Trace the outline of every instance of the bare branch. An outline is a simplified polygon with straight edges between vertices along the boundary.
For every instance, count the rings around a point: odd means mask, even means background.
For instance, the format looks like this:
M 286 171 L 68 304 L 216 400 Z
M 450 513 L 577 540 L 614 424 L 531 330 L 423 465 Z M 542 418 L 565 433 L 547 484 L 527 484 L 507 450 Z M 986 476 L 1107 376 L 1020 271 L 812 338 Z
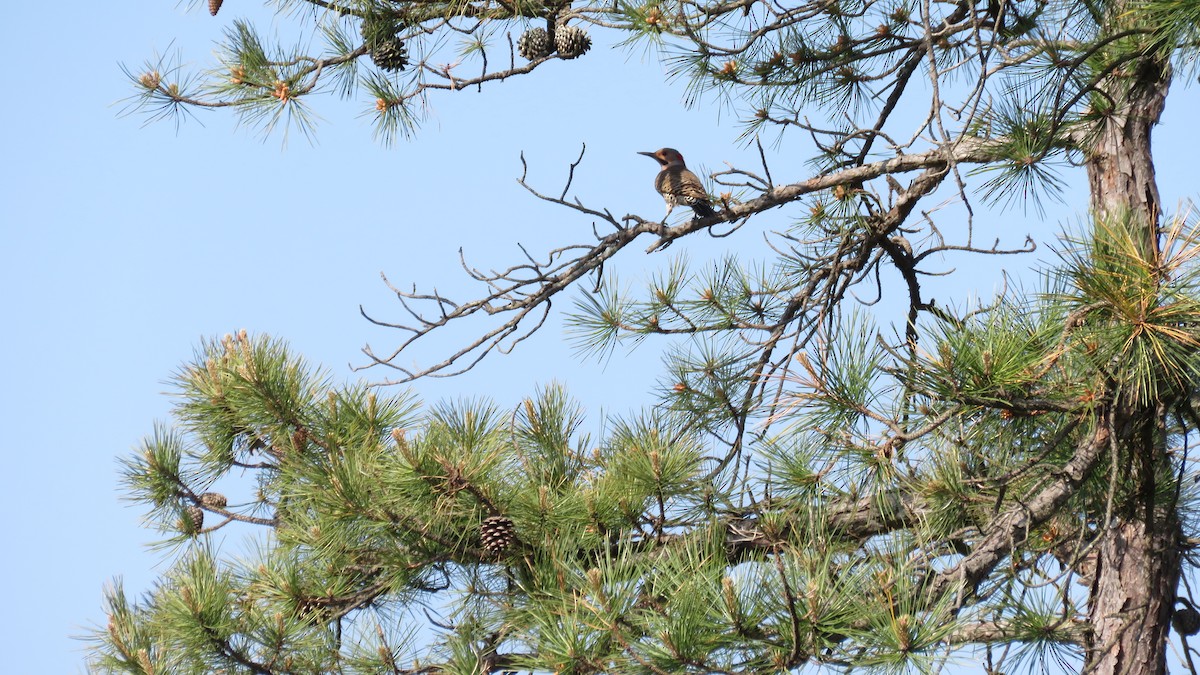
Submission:
M 755 199 L 733 205 L 713 217 L 696 219 L 672 226 L 630 215 L 619 221 L 607 210 L 592 208 L 566 198 L 575 167 L 582 161 L 583 151 L 570 168 L 570 178 L 560 196 L 547 196 L 527 184 L 524 173 L 517 182 L 540 199 L 610 223 L 615 230 L 591 245 L 573 245 L 552 250 L 545 261 L 535 261 L 486 276 L 467 268 L 470 275 L 490 288 L 481 298 L 459 303 L 435 292 L 427 294 L 390 287 L 416 324 L 398 324 L 377 319 L 360 307 L 363 316 L 377 325 L 402 329 L 410 334 L 391 353 L 377 354 L 369 345 L 363 350 L 371 362 L 364 367 L 380 365 L 400 371 L 401 377 L 385 380 L 385 384 L 401 383 L 428 376 L 447 377 L 467 371 L 493 350 L 509 350 L 545 321 L 552 298 L 589 273 L 596 270 L 645 232 L 658 237 L 646 252 L 660 249 L 681 238 L 721 222 L 736 222 L 820 191 L 847 185 L 858 185 L 880 176 L 924 170 L 925 174 L 911 185 L 874 228 L 871 241 L 877 243 L 906 219 L 918 199 L 935 189 L 949 164 L 984 162 L 992 158 L 997 141 L 967 138 L 951 146 L 857 166 L 788 185 L 766 189 Z M 409 367 L 398 364 L 400 353 L 432 331 L 451 322 L 480 313 L 507 317 L 504 321 L 450 354 L 445 360 L 426 367 Z M 756 375 L 760 375 L 772 352 L 771 345 L 787 335 L 789 323 L 816 297 L 825 297 L 828 311 L 843 297 L 851 278 L 843 274 L 862 271 L 871 259 L 869 248 L 857 253 L 857 261 L 816 273 L 810 285 L 797 295 L 798 302 L 784 313 L 767 342 Z M 817 296 L 816 285 L 844 279 L 829 296 Z M 432 304 L 435 314 L 415 309 L 409 302 Z M 537 310 L 534 327 L 523 329 L 519 326 Z

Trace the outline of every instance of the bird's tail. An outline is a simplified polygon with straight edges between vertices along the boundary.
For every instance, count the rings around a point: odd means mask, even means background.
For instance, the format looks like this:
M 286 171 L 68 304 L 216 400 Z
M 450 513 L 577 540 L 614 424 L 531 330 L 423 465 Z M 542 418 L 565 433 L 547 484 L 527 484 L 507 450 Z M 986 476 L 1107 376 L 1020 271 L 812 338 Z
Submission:
M 691 205 L 694 211 L 698 217 L 709 217 L 717 215 L 717 212 L 709 202 L 702 200 L 698 200 Z

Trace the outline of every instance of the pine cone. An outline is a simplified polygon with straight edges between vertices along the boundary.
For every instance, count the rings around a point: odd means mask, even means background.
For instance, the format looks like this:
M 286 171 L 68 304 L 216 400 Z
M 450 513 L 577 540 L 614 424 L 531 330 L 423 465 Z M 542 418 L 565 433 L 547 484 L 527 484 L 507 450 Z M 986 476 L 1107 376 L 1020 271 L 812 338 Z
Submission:
M 203 510 L 199 506 L 190 505 L 183 508 L 179 524 L 181 531 L 186 534 L 193 535 L 198 533 L 203 528 L 204 516 Z
M 363 20 L 360 30 L 373 62 L 380 68 L 387 71 L 397 71 L 403 69 L 408 63 L 407 48 L 398 36 L 404 25 L 393 16 L 378 14 L 371 14 Z
M 516 540 L 513 521 L 505 516 L 490 516 L 483 521 L 480 528 L 480 535 L 482 544 L 486 550 L 492 553 L 500 553 L 510 548 Z
M 584 30 L 571 26 L 557 26 L 555 33 L 555 46 L 560 56 L 565 59 L 573 59 L 587 52 L 591 47 L 591 39 Z
M 223 3 L 223 0 L 209 0 L 208 5 L 211 16 L 216 16 Z
M 379 42 L 369 53 L 373 61 L 379 68 L 388 71 L 399 71 L 406 67 L 408 63 L 407 49 L 401 40 L 397 38 L 393 38 Z
M 200 504 L 205 507 L 224 509 L 227 504 L 227 499 L 223 494 L 214 492 L 206 492 L 199 496 Z
M 545 29 L 539 27 L 528 30 L 519 37 L 517 44 L 518 53 L 525 59 L 532 61 L 547 57 L 554 51 L 549 35 Z
M 1177 609 L 1173 613 L 1171 620 L 1172 625 L 1178 634 L 1186 636 L 1192 636 L 1200 632 L 1200 612 L 1189 606 Z

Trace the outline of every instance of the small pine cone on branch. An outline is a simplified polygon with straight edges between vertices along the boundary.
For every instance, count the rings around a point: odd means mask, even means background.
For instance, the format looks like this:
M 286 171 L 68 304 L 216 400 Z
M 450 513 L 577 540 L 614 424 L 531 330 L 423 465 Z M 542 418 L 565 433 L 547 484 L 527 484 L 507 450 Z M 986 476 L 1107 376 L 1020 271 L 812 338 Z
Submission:
M 1190 606 L 1177 609 L 1173 612 L 1171 621 L 1172 625 L 1178 634 L 1185 636 L 1193 636 L 1200 632 L 1200 612 Z
M 480 527 L 480 536 L 483 547 L 491 553 L 496 554 L 501 553 L 510 548 L 516 540 L 513 521 L 507 517 L 498 515 L 485 518 Z
M 548 56 L 554 51 L 549 35 L 545 29 L 539 27 L 528 30 L 519 37 L 517 44 L 518 53 L 524 58 L 530 61 L 537 60 Z
M 204 513 L 200 507 L 194 505 L 190 505 L 183 508 L 179 522 L 180 529 L 184 534 L 193 535 L 198 533 L 203 529 Z
M 216 16 L 223 3 L 223 0 L 208 0 L 208 7 L 211 15 Z
M 585 31 L 577 27 L 561 25 L 556 28 L 555 35 L 555 46 L 560 56 L 564 59 L 573 59 L 586 53 L 591 47 L 591 40 Z
M 386 71 L 399 71 L 408 65 L 407 47 L 399 36 L 404 24 L 394 17 L 381 14 L 372 14 L 363 19 L 360 29 L 371 58 L 375 65 Z
M 227 504 L 227 499 L 223 494 L 215 492 L 206 492 L 199 496 L 200 504 L 205 507 L 224 509 Z
M 398 71 L 404 69 L 408 63 L 407 49 L 402 41 L 396 37 L 382 41 L 372 48 L 370 54 L 373 62 L 380 68 L 387 71 Z

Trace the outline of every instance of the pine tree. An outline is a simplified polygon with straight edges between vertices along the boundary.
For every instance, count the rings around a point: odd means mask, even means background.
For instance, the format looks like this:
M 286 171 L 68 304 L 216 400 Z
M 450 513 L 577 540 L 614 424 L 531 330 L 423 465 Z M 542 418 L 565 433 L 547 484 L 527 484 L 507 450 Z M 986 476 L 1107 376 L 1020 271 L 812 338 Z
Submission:
M 768 130 L 815 140 L 814 174 L 788 177 L 735 168 L 712 177 L 720 220 L 737 224 L 782 205 L 793 221 L 773 242 L 777 258 L 754 266 L 730 257 L 705 272 L 674 261 L 640 295 L 618 290 L 610 276 L 579 294 L 571 325 L 584 348 L 604 352 L 623 340 L 675 339 L 659 407 L 589 438 L 582 409 L 557 387 L 536 392 L 513 413 L 479 400 L 421 408 L 404 395 L 333 383 L 274 340 L 242 334 L 207 344 L 178 375 L 175 425 L 159 428 L 125 464 L 126 487 L 183 552 L 155 590 L 133 600 L 117 585 L 107 594 L 108 625 L 96 632 L 92 663 L 100 672 L 346 672 L 775 673 L 820 664 L 839 669 L 927 670 L 968 654 L 996 673 L 1049 664 L 1091 673 L 1165 672 L 1171 626 L 1184 642 L 1197 632 L 1196 601 L 1182 583 L 1195 537 L 1189 444 L 1200 424 L 1200 228 L 1190 213 L 1166 214 L 1158 196 L 1150 141 L 1176 70 L 1189 66 L 1200 44 L 1200 5 L 1191 0 L 1014 1 L 911 3 L 895 0 L 839 0 L 804 3 L 457 3 L 290 0 L 283 5 L 311 6 L 329 44 L 317 55 L 269 47 L 250 24 L 235 21 L 210 79 L 183 77 L 157 63 L 133 71 L 136 108 L 168 113 L 194 106 L 226 107 L 270 128 L 285 119 L 308 130 L 307 102 L 333 77 L 344 93 L 367 90 L 384 141 L 416 131 L 420 98 L 537 74 L 549 61 L 588 57 L 586 27 L 666 47 L 674 73 L 689 78 L 691 99 L 716 90 L 745 118 L 747 139 Z M 657 249 L 712 230 L 712 222 L 666 223 L 540 193 L 536 196 L 614 226 L 594 241 L 488 276 L 489 296 L 459 304 L 434 293 L 398 291 L 417 319 L 399 348 L 372 359 L 407 380 L 467 371 L 482 357 L 520 342 L 550 301 L 648 233 Z M 1036 292 L 1009 291 L 975 310 L 937 306 L 924 293 L 922 276 L 938 253 L 1002 254 L 949 234 L 919 207 L 939 192 L 996 209 L 1053 195 L 1068 165 L 1087 170 L 1091 212 L 1056 245 L 1059 259 Z M 405 370 L 398 356 L 407 345 L 482 311 L 500 323 L 437 364 Z M 909 306 L 898 336 L 854 305 L 854 291 L 884 277 L 902 285 Z M 472 36 L 466 52 L 485 68 L 459 77 L 432 67 L 448 33 Z M 257 556 L 240 558 L 215 546 L 210 533 L 238 526 L 265 528 Z M 375 68 L 381 38 L 406 56 Z M 910 129 L 898 110 L 929 111 Z

